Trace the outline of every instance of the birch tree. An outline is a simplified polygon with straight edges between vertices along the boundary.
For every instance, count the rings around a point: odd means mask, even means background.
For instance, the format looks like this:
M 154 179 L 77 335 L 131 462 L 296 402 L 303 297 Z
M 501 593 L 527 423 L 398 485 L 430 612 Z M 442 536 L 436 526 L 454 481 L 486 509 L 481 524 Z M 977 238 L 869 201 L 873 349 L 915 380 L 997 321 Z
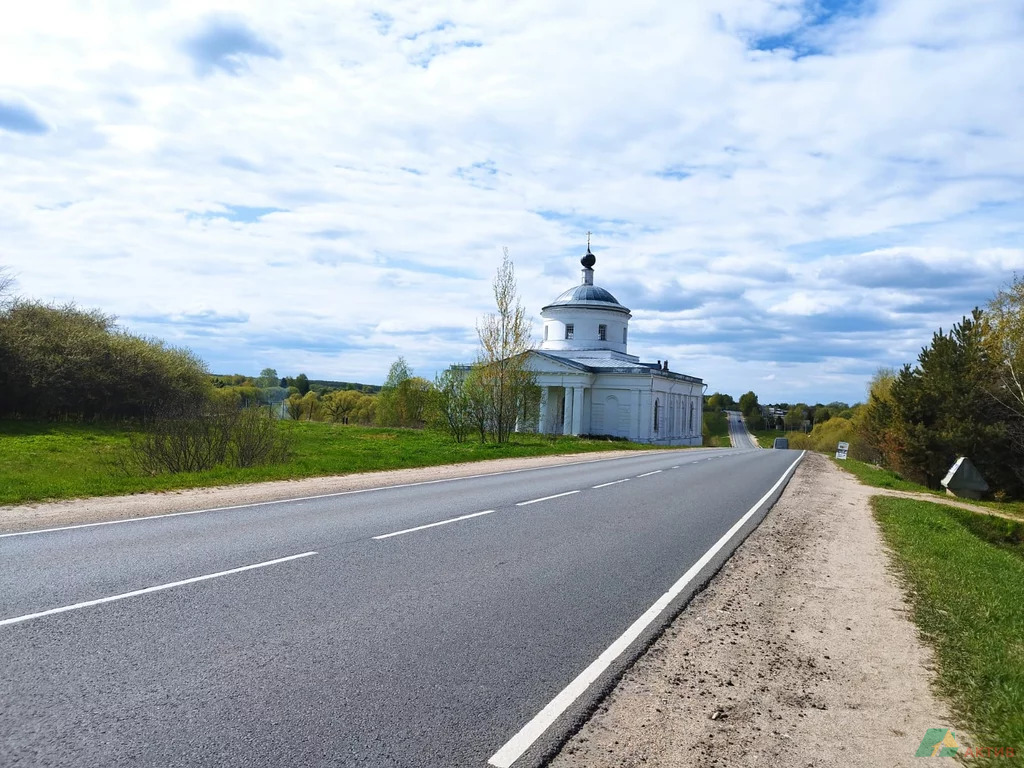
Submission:
M 513 263 L 507 249 L 503 248 L 503 261 L 497 271 L 492 284 L 497 311 L 486 316 L 477 324 L 480 352 L 477 364 L 478 373 L 489 396 L 488 421 L 496 443 L 508 442 L 525 403 L 532 400 L 531 389 L 535 387 L 535 376 L 527 367 L 527 353 L 531 348 L 530 323 L 518 296 Z

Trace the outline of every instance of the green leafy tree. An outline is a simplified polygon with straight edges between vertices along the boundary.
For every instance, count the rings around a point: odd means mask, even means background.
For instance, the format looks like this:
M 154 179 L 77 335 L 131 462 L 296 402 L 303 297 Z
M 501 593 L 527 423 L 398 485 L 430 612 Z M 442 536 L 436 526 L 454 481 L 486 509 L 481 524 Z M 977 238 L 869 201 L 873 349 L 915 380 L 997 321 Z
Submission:
M 747 417 L 751 416 L 755 411 L 759 411 L 759 405 L 757 395 L 752 391 L 748 391 L 739 398 L 739 407 L 742 414 Z
M 262 388 L 276 387 L 279 384 L 277 371 L 272 368 L 264 368 L 261 372 L 257 380 L 257 385 Z
M 305 373 L 300 373 L 295 379 L 295 385 L 298 390 L 299 394 L 305 396 L 310 390 L 310 386 L 308 378 Z
M 463 443 L 473 427 L 471 405 L 466 383 L 468 371 L 453 366 L 436 376 L 434 384 L 435 395 L 433 407 L 431 412 L 433 425 L 446 432 L 458 443 Z

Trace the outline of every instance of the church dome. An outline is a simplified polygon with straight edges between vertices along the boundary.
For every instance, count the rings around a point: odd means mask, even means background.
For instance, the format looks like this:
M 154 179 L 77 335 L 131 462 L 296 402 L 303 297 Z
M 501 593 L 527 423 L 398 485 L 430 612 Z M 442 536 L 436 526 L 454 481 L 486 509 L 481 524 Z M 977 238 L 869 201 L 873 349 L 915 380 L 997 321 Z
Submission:
M 584 284 L 568 289 L 555 299 L 549 306 L 597 302 L 621 306 L 617 299 L 608 291 L 598 286 Z

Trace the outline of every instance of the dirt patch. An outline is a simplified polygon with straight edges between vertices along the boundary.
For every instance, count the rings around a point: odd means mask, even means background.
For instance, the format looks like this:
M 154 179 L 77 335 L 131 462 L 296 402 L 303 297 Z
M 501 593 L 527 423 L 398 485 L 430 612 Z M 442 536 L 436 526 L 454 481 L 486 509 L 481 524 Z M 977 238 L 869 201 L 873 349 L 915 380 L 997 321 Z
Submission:
M 930 692 L 931 660 L 907 614 L 908 608 L 893 576 L 867 500 L 875 493 L 819 455 L 808 453 L 777 504 L 711 583 L 635 665 L 552 763 L 555 768 L 615 768 L 685 766 L 916 766 L 915 752 L 927 728 L 952 727 L 947 709 Z M 958 765 L 953 758 L 936 758 L 928 765 Z
M 0 507 L 0 532 L 13 532 L 66 525 L 135 518 L 177 512 L 247 504 L 373 488 L 572 463 L 594 461 L 651 453 L 656 451 L 617 450 L 604 452 L 493 460 L 420 468 L 240 485 L 223 486 L 111 497 L 100 497 L 4 507 Z

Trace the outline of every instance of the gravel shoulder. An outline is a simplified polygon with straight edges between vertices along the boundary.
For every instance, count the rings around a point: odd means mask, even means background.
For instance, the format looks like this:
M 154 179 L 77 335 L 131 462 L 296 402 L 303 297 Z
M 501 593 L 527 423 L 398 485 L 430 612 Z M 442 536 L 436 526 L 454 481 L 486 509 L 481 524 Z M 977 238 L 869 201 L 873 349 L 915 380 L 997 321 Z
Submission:
M 501 459 L 398 470 L 239 485 L 222 486 L 130 495 L 66 500 L 25 505 L 0 507 L 0 533 L 144 517 L 169 513 L 257 503 L 380 487 L 436 481 L 477 475 L 582 462 L 590 462 L 649 453 L 657 451 L 622 450 L 523 458 Z
M 916 766 L 914 754 L 927 728 L 953 727 L 947 709 L 929 690 L 933 663 L 912 622 L 867 501 L 878 490 L 865 487 L 818 454 L 808 453 L 775 507 L 717 575 L 624 677 L 551 765 L 557 768 L 629 768 L 637 766 L 880 766 Z M 929 765 L 958 765 L 953 758 L 933 758 Z

